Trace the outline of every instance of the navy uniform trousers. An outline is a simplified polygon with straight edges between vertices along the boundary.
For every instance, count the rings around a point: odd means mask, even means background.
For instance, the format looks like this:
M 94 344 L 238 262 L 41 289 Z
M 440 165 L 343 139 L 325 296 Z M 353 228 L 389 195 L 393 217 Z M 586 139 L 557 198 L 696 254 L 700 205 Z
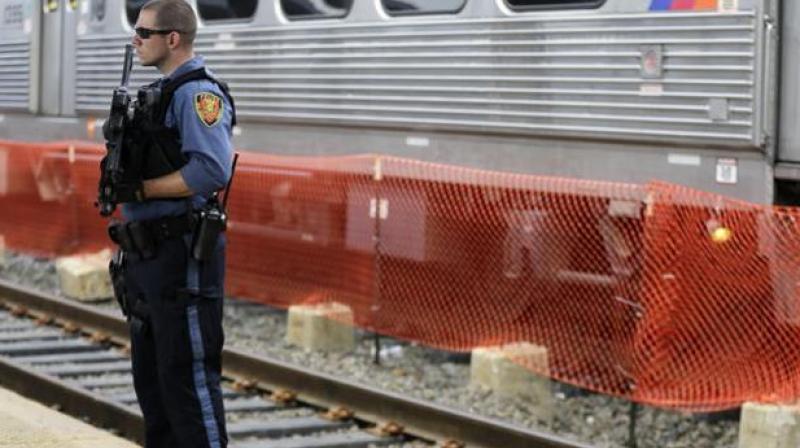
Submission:
M 144 260 L 128 253 L 125 272 L 125 284 L 128 300 L 141 301 L 147 305 L 136 307 L 136 311 L 142 311 L 132 317 L 130 326 L 132 365 L 135 390 L 146 424 L 146 448 L 224 448 L 227 444 L 220 380 L 221 376 L 221 353 L 224 339 L 222 321 L 225 240 L 222 235 L 215 253 L 208 261 L 198 262 L 189 258 L 186 237 L 160 241 L 155 258 Z

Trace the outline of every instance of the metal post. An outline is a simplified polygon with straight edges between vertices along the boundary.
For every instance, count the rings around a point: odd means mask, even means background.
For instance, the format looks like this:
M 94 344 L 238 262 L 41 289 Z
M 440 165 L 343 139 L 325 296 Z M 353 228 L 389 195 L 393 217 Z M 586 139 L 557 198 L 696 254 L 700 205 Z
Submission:
M 374 363 L 376 365 L 380 365 L 381 361 L 380 356 L 381 344 L 380 340 L 380 336 L 381 335 L 376 332 L 374 334 L 374 350 L 375 348 Z
M 629 412 L 629 425 L 628 448 L 637 448 L 636 428 L 637 424 L 638 404 L 634 402 L 631 402 Z
M 380 242 L 381 200 L 381 193 L 380 184 L 382 180 L 382 162 L 379 156 L 375 161 L 373 179 L 375 187 L 371 207 L 371 213 L 374 213 L 373 243 L 374 253 L 373 294 L 373 322 L 377 322 L 380 311 L 380 300 L 381 296 L 380 275 Z M 374 365 L 380 365 L 381 361 L 380 356 L 381 346 L 380 335 L 377 327 L 373 324 L 374 340 L 374 347 L 375 351 L 374 360 Z

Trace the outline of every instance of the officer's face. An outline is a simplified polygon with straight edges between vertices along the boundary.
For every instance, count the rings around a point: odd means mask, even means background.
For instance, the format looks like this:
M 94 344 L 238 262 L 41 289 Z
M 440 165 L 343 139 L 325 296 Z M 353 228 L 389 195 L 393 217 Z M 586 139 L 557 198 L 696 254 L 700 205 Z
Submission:
M 166 60 L 169 54 L 169 48 L 166 40 L 169 35 L 156 34 L 152 34 L 146 39 L 134 34 L 132 42 L 136 49 L 136 53 L 140 61 L 143 66 L 159 66 Z M 136 23 L 135 28 L 143 28 L 153 30 L 157 29 L 155 17 L 155 12 L 150 10 L 142 10 L 139 15 Z

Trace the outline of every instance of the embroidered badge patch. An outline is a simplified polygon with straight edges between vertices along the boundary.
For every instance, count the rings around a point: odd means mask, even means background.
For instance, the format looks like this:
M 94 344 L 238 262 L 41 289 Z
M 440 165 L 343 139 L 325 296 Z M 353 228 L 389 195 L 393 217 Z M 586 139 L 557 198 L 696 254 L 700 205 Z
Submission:
M 200 119 L 206 126 L 211 127 L 220 122 L 223 115 L 223 105 L 221 97 L 211 92 L 202 92 L 196 94 L 194 100 L 195 109 Z

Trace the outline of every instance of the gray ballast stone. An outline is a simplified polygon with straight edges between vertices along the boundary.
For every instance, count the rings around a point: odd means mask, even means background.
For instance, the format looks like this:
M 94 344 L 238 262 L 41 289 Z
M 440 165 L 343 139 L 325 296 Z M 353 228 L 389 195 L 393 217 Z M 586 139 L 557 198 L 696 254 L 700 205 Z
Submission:
M 740 425 L 739 448 L 797 448 L 800 444 L 800 405 L 778 405 L 754 403 L 746 403 L 742 408 Z
M 469 388 L 470 366 L 452 358 L 451 354 L 386 337 L 381 337 L 381 364 L 374 363 L 376 345 L 372 334 L 359 338 L 360 331 L 356 331 L 358 344 L 353 352 L 334 352 L 304 351 L 285 343 L 287 316 L 285 311 L 236 300 L 227 300 L 225 307 L 226 346 L 282 361 L 396 393 L 513 424 L 549 432 L 601 448 L 623 447 L 628 443 L 630 401 L 582 390 L 553 380 L 555 416 L 548 426 L 538 418 L 538 406 L 528 398 L 503 396 L 483 387 Z M 739 421 L 728 418 L 698 418 L 691 414 L 642 405 L 638 413 L 636 434 L 639 448 L 736 448 L 738 444 Z M 8 267 L 0 270 L 1 278 L 60 296 L 54 264 L 46 259 L 36 258 L 8 251 Z M 352 443 L 340 444 L 332 442 L 327 436 L 322 440 L 294 439 L 251 441 L 235 441 L 230 448 L 241 445 L 273 448 L 354 447 Z M 128 374 L 99 377 L 66 378 L 67 382 L 96 388 L 123 387 L 133 382 Z M 16 346 L 13 353 L 45 354 L 39 351 L 47 347 L 31 347 L 26 343 L 22 350 Z M 119 313 L 116 303 L 94 305 L 99 309 Z M 8 313 L 0 311 L 0 321 L 11 318 Z M 625 212 L 613 213 L 625 217 Z
M 107 249 L 94 254 L 63 257 L 56 260 L 56 268 L 62 293 L 68 297 L 83 301 L 90 301 L 112 297 L 113 293 L 108 268 L 111 256 L 111 251 Z
M 336 302 L 317 305 L 303 305 L 293 306 L 289 308 L 286 342 L 312 351 L 352 351 L 355 347 L 355 342 L 353 324 L 353 311 L 347 306 Z

